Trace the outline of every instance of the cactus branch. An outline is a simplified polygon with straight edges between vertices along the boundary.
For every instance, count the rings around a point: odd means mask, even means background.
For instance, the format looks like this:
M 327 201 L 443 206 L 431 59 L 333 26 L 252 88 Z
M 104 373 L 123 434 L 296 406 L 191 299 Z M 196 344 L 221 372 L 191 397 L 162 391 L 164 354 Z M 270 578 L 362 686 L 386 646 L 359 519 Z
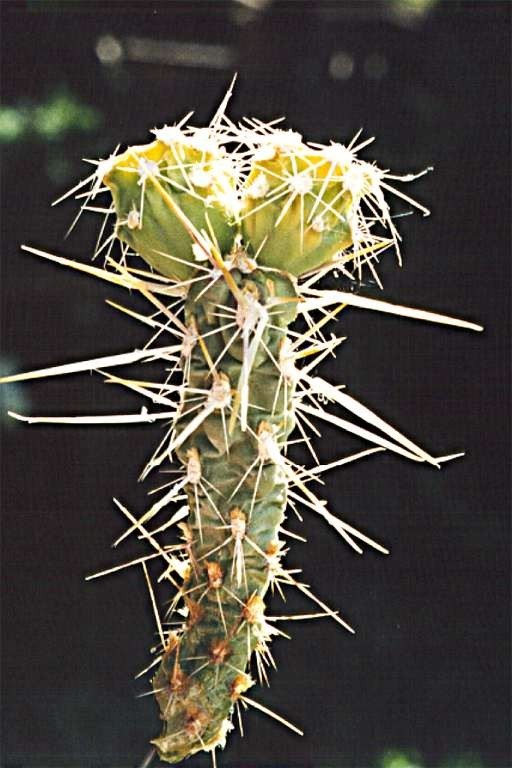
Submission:
M 164 435 L 140 473 L 143 480 L 158 468 L 173 475 L 150 492 L 153 501 L 139 516 L 114 499 L 128 526 L 115 545 L 134 535 L 149 552 L 86 577 L 91 580 L 135 565 L 143 571 L 158 635 L 151 662 L 139 675 L 153 671 L 151 694 L 159 706 L 162 730 L 140 768 L 147 768 L 155 756 L 174 764 L 201 750 L 209 752 L 216 767 L 216 748 L 224 746 L 235 712 L 242 731 L 241 711 L 255 707 L 301 736 L 303 731 L 246 693 L 258 680 L 268 685 L 268 667 L 276 666 L 269 647 L 274 636 L 287 634 L 276 626 L 277 622 L 329 617 L 351 633 L 353 628 L 303 581 L 297 570 L 284 567 L 288 539 L 306 540 L 285 526 L 289 509 L 302 521 L 300 508 L 318 514 L 359 555 L 366 546 L 384 555 L 390 550 L 331 511 L 312 488 L 328 470 L 386 451 L 415 462 L 439 467 L 461 453 L 435 457 L 349 393 L 312 372 L 326 356 L 334 356 L 344 337 L 325 334 L 326 326 L 344 310 L 353 307 L 480 331 L 475 323 L 343 291 L 315 287 L 328 272 L 356 281 L 366 267 L 380 285 L 376 268 L 383 253 L 393 248 L 400 264 L 400 237 L 384 193 L 390 193 L 427 216 L 428 210 L 394 185 L 420 177 L 424 172 L 397 177 L 357 157 L 372 140 L 355 136 L 348 145 L 307 143 L 299 134 L 253 118 L 236 124 L 225 115 L 233 82 L 208 127 L 187 126 L 191 113 L 176 124 L 153 130 L 155 140 L 95 162 L 95 171 L 55 202 L 75 194 L 82 211 L 103 216 L 94 256 L 104 258 L 104 267 L 80 263 L 25 245 L 22 250 L 141 295 L 150 306 L 146 315 L 109 299 L 108 305 L 148 326 L 153 334 L 144 348 L 7 376 L 3 383 L 95 370 L 107 384 L 126 387 L 151 403 L 133 414 L 50 416 L 9 415 L 27 423 L 121 424 L 164 422 Z M 364 444 L 355 453 L 321 464 L 314 447 L 318 420 L 346 431 Z M 281 616 L 266 615 L 267 593 L 287 587 L 296 588 L 319 608 L 315 613 Z M 111 372 L 112 367 L 160 363 L 163 378 L 157 382 L 139 372 L 130 378 Z M 311 454 L 313 466 L 298 465 L 287 451 L 295 442 L 303 442 Z M 154 579 L 173 592 L 167 613 L 160 615 Z

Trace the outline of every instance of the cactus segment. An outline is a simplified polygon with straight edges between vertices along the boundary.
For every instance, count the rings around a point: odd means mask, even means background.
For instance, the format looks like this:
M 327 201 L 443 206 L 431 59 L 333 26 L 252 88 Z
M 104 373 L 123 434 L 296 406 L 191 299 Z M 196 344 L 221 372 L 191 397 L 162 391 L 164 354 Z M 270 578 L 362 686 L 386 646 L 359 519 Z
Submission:
M 144 349 L 3 378 L 3 382 L 158 360 L 166 372 L 161 382 L 105 374 L 106 381 L 133 389 L 160 410 L 113 416 L 49 417 L 12 416 L 30 422 L 135 423 L 165 420 L 170 426 L 142 473 L 141 478 L 170 461 L 174 479 L 155 490 L 166 492 L 138 519 L 116 500 L 131 525 L 115 544 L 134 532 L 152 551 L 126 565 L 142 564 L 152 601 L 160 641 L 153 662 L 152 690 L 160 710 L 163 733 L 152 741 L 161 759 L 174 764 L 203 749 L 213 754 L 224 745 L 235 709 L 254 705 L 300 733 L 297 728 L 244 694 L 254 684 L 253 671 L 268 684 L 267 666 L 273 662 L 269 647 L 277 619 L 329 616 L 351 631 L 345 621 L 281 564 L 288 536 L 302 538 L 283 527 L 287 509 L 299 505 L 321 516 L 359 554 L 364 544 L 386 555 L 385 548 L 329 511 L 313 491 L 320 472 L 383 450 L 438 467 L 453 456 L 436 459 L 351 396 L 310 371 L 327 355 L 333 355 L 342 338 L 322 335 L 327 323 L 349 305 L 479 330 L 475 324 L 346 292 L 313 287 L 326 272 L 369 267 L 374 275 L 379 254 L 399 240 L 383 192 L 384 188 L 426 211 L 386 182 L 396 178 L 356 158 L 354 144 L 307 145 L 300 135 L 252 120 L 236 125 L 224 115 L 226 98 L 208 129 L 167 127 L 155 131 L 156 140 L 99 162 L 94 174 L 71 191 L 92 183 L 88 199 L 107 190 L 112 194 L 115 225 L 98 252 L 117 238 L 122 246 L 117 262 L 109 251 L 104 270 L 26 247 L 31 252 L 140 293 L 152 308 L 147 316 L 113 303 L 113 307 L 150 326 L 155 334 Z M 364 441 L 366 449 L 321 466 L 311 443 L 312 418 L 328 421 Z M 293 586 L 317 604 L 322 613 L 296 617 L 268 617 L 264 600 L 269 587 Z M 170 629 L 161 621 L 146 561 L 165 565 L 158 578 L 176 591 L 165 620 L 179 612 L 180 618 Z M 315 460 L 312 468 L 296 464 L 286 453 L 294 426 Z M 130 257 L 138 254 L 157 273 L 153 276 L 131 265 Z M 365 427 L 337 415 L 340 410 L 356 416 Z M 187 504 L 168 514 L 170 507 L 185 497 Z M 167 516 L 163 525 L 150 523 L 160 514 Z M 124 563 L 89 578 L 120 570 Z M 299 330 L 289 327 L 300 315 Z
M 290 132 L 284 132 L 262 142 L 253 159 L 251 169 L 243 190 L 242 221 L 243 236 L 250 253 L 258 255 L 258 263 L 268 267 L 286 270 L 296 276 L 318 268 L 331 262 L 337 253 L 351 245 L 354 216 L 354 194 L 347 182 L 350 152 L 335 158 L 329 152 L 315 151 L 301 142 L 300 138 L 290 140 Z
M 186 136 L 178 130 L 171 131 L 162 129 L 157 140 L 148 145 L 130 148 L 122 154 L 113 158 L 102 180 L 111 192 L 117 216 L 117 236 L 159 273 L 174 280 L 182 281 L 192 278 L 197 270 L 197 265 L 208 258 L 200 242 L 210 243 L 222 253 L 230 252 L 236 235 L 233 221 L 236 216 L 235 178 L 228 159 L 223 156 L 223 151 L 212 139 L 207 140 L 197 131 L 195 136 Z
M 250 376 L 248 426 L 244 433 L 238 422 L 230 433 L 222 407 L 217 407 L 181 445 L 176 453 L 184 468 L 194 459 L 200 470 L 185 487 L 191 512 L 187 527 L 190 563 L 182 588 L 187 609 L 186 629 L 165 653 L 153 683 L 164 724 L 163 735 L 154 741 L 161 759 L 175 763 L 196 751 L 223 743 L 242 679 L 253 684 L 246 672 L 253 652 L 265 653 L 269 632 L 264 617 L 264 597 L 270 584 L 270 560 L 281 544 L 278 537 L 287 502 L 285 473 L 262 448 L 261 435 L 267 433 L 279 452 L 293 427 L 292 404 L 293 387 L 283 387 L 280 374 L 271 359 L 278 359 L 288 324 L 296 314 L 296 304 L 288 303 L 286 313 L 273 313 L 275 297 L 283 294 L 295 299 L 294 282 L 279 273 L 269 275 L 257 270 L 246 276 L 236 270 L 231 273 L 238 287 L 264 306 L 275 327 L 266 327 Z M 215 361 L 227 347 L 223 332 L 215 333 L 226 321 L 216 311 L 220 305 L 235 317 L 237 305 L 225 282 L 218 281 L 200 295 L 200 288 L 194 286 L 186 299 L 185 314 L 187 325 L 193 323 L 205 341 L 210 359 Z M 234 389 L 241 376 L 244 356 L 242 339 L 232 343 L 216 368 L 216 377 Z M 215 383 L 201 347 L 196 345 L 191 355 L 188 389 L 192 391 L 213 389 Z M 176 425 L 178 435 L 193 418 L 191 402 L 185 396 Z

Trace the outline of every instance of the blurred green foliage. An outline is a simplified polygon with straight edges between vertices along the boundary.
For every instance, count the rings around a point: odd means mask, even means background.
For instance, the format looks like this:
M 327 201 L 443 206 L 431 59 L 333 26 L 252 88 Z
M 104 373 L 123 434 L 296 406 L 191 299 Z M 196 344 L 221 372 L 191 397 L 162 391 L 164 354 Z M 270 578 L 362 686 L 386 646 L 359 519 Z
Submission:
M 471 753 L 467 753 L 444 759 L 440 762 L 440 768 L 484 768 L 484 764 L 478 755 Z
M 416 751 L 389 750 L 382 755 L 376 764 L 378 768 L 431 768 L 427 764 Z M 435 764 L 440 768 L 484 768 L 484 765 L 478 755 L 471 753 L 457 754 L 443 758 Z
M 58 142 L 74 131 L 88 133 L 95 131 L 102 123 L 101 113 L 95 108 L 82 102 L 67 90 L 61 89 L 51 94 L 45 101 L 39 104 L 31 104 L 21 103 L 15 106 L 0 106 L 0 144 L 9 144 L 27 139 L 38 139 L 43 141 Z
M 385 753 L 381 758 L 379 764 L 379 768 L 423 768 L 422 764 L 417 753 L 392 750 Z

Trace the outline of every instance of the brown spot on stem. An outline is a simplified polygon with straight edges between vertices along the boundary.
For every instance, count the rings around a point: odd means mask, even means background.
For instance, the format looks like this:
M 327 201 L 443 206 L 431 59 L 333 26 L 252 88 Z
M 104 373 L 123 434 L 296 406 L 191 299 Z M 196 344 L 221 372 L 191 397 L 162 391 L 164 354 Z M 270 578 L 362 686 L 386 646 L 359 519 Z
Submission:
M 211 719 L 208 713 L 204 710 L 194 705 L 190 705 L 186 711 L 186 718 L 185 729 L 188 735 L 192 737 L 197 737 L 204 731 Z
M 170 656 L 176 649 L 179 644 L 179 639 L 175 632 L 169 632 L 164 650 L 164 656 Z
M 199 622 L 204 614 L 204 610 L 202 606 L 198 603 L 190 599 L 185 599 L 187 609 L 188 607 L 187 627 L 190 628 Z
M 219 563 L 215 561 L 205 561 L 205 567 L 207 572 L 209 587 L 213 589 L 218 589 L 222 586 L 223 580 L 224 575 L 221 567 Z
M 246 674 L 238 674 L 233 680 L 230 686 L 230 697 L 232 701 L 235 701 L 244 693 L 254 684 L 253 680 Z
M 256 593 L 249 597 L 242 611 L 243 618 L 250 624 L 261 623 L 264 614 L 265 606 L 263 599 Z
M 213 664 L 219 665 L 225 662 L 225 661 L 232 653 L 229 640 L 225 639 L 218 640 L 214 640 L 211 645 L 210 650 L 210 658 Z
M 189 678 L 183 671 L 179 665 L 176 665 L 169 679 L 170 688 L 172 694 L 178 697 L 185 693 L 189 686 Z
M 280 549 L 280 545 L 278 541 L 271 541 L 268 545 L 266 549 L 266 554 L 270 556 L 274 556 L 278 553 Z

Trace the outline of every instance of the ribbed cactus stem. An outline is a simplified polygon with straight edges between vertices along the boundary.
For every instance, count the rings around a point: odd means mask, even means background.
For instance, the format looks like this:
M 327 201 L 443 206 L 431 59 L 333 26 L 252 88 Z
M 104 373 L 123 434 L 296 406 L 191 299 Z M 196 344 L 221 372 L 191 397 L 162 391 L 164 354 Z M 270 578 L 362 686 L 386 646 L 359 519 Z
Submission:
M 194 286 L 187 298 L 185 310 L 186 325 L 193 325 L 202 341 L 192 348 L 187 386 L 176 428 L 184 433 L 196 414 L 194 392 L 207 390 L 216 407 L 176 450 L 189 480 L 185 487 L 191 512 L 184 531 L 188 541 L 189 565 L 181 591 L 188 611 L 185 629 L 172 636 L 153 683 L 164 724 L 162 735 L 154 741 L 162 760 L 177 762 L 196 751 L 222 744 L 229 726 L 231 709 L 240 694 L 252 684 L 248 669 L 252 651 L 264 652 L 269 629 L 265 624 L 263 600 L 272 578 L 272 566 L 280 549 L 279 530 L 284 518 L 287 496 L 287 481 L 282 468 L 275 462 L 276 454 L 293 427 L 292 386 L 272 361 L 279 360 L 288 325 L 296 316 L 296 292 L 292 279 L 284 274 L 256 269 L 247 275 L 235 269 L 230 273 L 241 294 L 241 307 L 224 281 L 220 279 L 206 290 Z M 243 376 L 244 354 L 243 326 L 255 301 L 268 319 L 249 375 L 247 426 L 242 432 L 240 412 L 230 423 L 229 413 L 234 411 L 237 384 Z M 232 317 L 236 327 L 222 331 Z M 209 364 L 218 360 L 213 372 Z

